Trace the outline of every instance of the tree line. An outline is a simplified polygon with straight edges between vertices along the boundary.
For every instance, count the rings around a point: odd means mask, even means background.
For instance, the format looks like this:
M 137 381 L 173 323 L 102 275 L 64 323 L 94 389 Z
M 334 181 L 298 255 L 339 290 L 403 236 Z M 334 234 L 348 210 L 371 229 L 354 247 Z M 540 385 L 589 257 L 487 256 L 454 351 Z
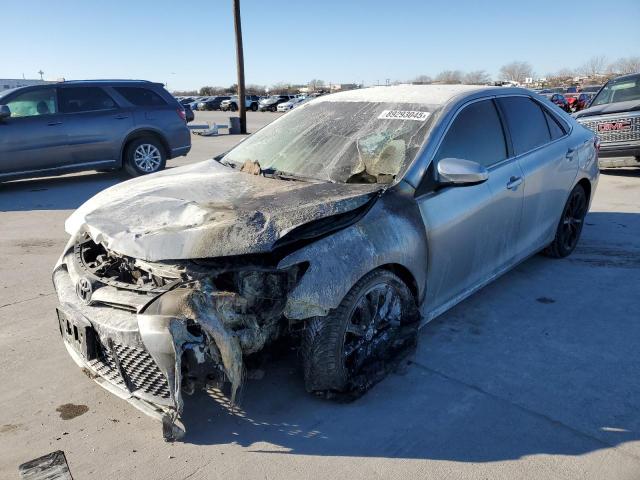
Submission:
M 577 68 L 563 68 L 555 72 L 550 72 L 543 76 L 546 80 L 544 84 L 550 86 L 562 85 L 572 82 L 575 77 L 585 77 L 593 83 L 602 83 L 608 79 L 620 75 L 640 72 L 640 56 L 625 57 L 610 61 L 606 56 L 601 55 L 592 57 Z M 460 70 L 444 70 L 434 76 L 424 75 L 419 75 L 408 81 L 415 84 L 429 84 L 433 83 L 450 84 L 473 84 L 477 85 L 490 84 L 496 81 L 508 81 L 524 83 L 527 78 L 535 78 L 536 74 L 531 64 L 525 61 L 512 61 L 502 66 L 499 71 L 499 78 L 494 80 L 485 70 L 475 70 L 467 72 Z M 327 91 L 331 88 L 322 80 L 314 79 L 305 84 L 295 84 L 280 82 L 269 86 L 249 83 L 246 87 L 246 95 L 263 95 L 267 92 L 276 94 L 291 94 L 298 93 L 302 87 L 307 87 L 310 92 Z M 175 95 L 194 95 L 207 96 L 236 94 L 238 85 L 233 84 L 228 87 L 210 86 L 203 86 L 199 90 L 175 91 Z M 390 84 L 406 83 L 399 81 L 395 81 Z

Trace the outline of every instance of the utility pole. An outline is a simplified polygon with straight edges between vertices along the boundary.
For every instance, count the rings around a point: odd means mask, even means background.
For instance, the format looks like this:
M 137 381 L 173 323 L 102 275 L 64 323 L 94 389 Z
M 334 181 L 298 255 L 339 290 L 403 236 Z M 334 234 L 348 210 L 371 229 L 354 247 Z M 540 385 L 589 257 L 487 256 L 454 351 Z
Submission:
M 42 80 L 43 80 L 43 76 L 44 72 L 41 70 L 40 69 L 37 73 L 40 75 L 41 79 Z
M 237 65 L 237 77 L 238 109 L 240 120 L 240 133 L 246 134 L 246 114 L 245 91 L 244 66 L 241 24 L 240 13 L 240 0 L 233 0 L 234 19 L 236 43 Z

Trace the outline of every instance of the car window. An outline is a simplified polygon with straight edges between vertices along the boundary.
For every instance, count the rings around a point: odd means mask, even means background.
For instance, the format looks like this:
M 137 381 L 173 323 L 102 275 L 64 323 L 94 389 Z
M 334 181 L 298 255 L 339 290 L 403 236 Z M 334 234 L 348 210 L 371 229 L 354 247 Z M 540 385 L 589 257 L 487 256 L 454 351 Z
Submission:
M 458 115 L 447 132 L 435 156 L 436 161 L 445 158 L 456 158 L 474 161 L 488 167 L 507 158 L 507 152 L 503 128 L 493 101 L 489 100 L 476 102 L 464 108 Z
M 55 94 L 55 89 L 51 88 L 41 89 L 28 91 L 17 95 L 6 103 L 11 112 L 11 117 L 26 117 L 43 115 L 57 113 Z
M 638 76 L 630 77 L 626 77 L 610 80 L 602 89 L 594 99 L 591 106 L 628 101 L 640 100 L 640 75 Z
M 128 101 L 132 104 L 138 106 L 162 106 L 166 105 L 166 101 L 159 95 L 150 89 L 142 87 L 115 87 L 115 90 L 120 94 Z
M 564 128 L 556 118 L 549 112 L 543 108 L 543 112 L 547 123 L 551 138 L 553 140 L 560 138 L 566 134 L 566 130 Z
M 66 113 L 86 112 L 91 111 L 114 109 L 116 105 L 112 98 L 101 88 L 97 87 L 68 87 L 59 89 L 59 107 L 61 112 Z
M 551 137 L 544 114 L 541 107 L 532 100 L 526 97 L 500 97 L 498 101 L 505 115 L 506 119 L 511 135 L 514 150 L 517 155 L 527 152 L 546 143 L 550 142 Z

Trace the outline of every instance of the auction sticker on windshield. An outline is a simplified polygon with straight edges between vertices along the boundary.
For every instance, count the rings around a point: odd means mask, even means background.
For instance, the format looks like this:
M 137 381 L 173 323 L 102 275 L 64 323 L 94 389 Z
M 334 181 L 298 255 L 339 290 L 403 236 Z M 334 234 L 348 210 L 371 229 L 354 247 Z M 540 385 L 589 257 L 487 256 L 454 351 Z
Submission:
M 429 117 L 429 112 L 417 111 L 388 110 L 384 110 L 379 116 L 378 119 L 388 119 L 407 120 L 424 121 Z

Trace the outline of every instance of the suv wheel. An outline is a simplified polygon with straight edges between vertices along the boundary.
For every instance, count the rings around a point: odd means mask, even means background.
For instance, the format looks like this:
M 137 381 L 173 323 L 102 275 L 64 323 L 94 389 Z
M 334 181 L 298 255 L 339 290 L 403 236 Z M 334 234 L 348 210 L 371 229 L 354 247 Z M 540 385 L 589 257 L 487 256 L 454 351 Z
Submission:
M 330 392 L 362 392 L 381 379 L 380 374 L 402 352 L 416 344 L 419 316 L 414 297 L 401 279 L 388 270 L 374 270 L 358 281 L 344 298 L 338 308 L 325 317 L 314 317 L 305 328 L 302 344 L 305 386 L 307 391 L 319 394 L 326 394 Z
M 274 105 L 270 107 L 270 111 L 272 112 L 276 112 L 277 111 L 277 107 L 278 106 Z
M 229 107 L 229 110 L 233 112 L 237 111 L 238 109 L 237 105 L 235 103 L 231 103 Z
M 166 164 L 166 155 L 164 148 L 158 140 L 153 137 L 142 137 L 131 142 L 127 147 L 125 153 L 125 161 L 124 163 L 125 169 L 129 175 L 134 176 L 144 175 L 163 170 Z
M 258 110 L 258 104 L 256 103 L 252 103 L 250 107 L 251 111 L 255 112 L 256 111 Z

